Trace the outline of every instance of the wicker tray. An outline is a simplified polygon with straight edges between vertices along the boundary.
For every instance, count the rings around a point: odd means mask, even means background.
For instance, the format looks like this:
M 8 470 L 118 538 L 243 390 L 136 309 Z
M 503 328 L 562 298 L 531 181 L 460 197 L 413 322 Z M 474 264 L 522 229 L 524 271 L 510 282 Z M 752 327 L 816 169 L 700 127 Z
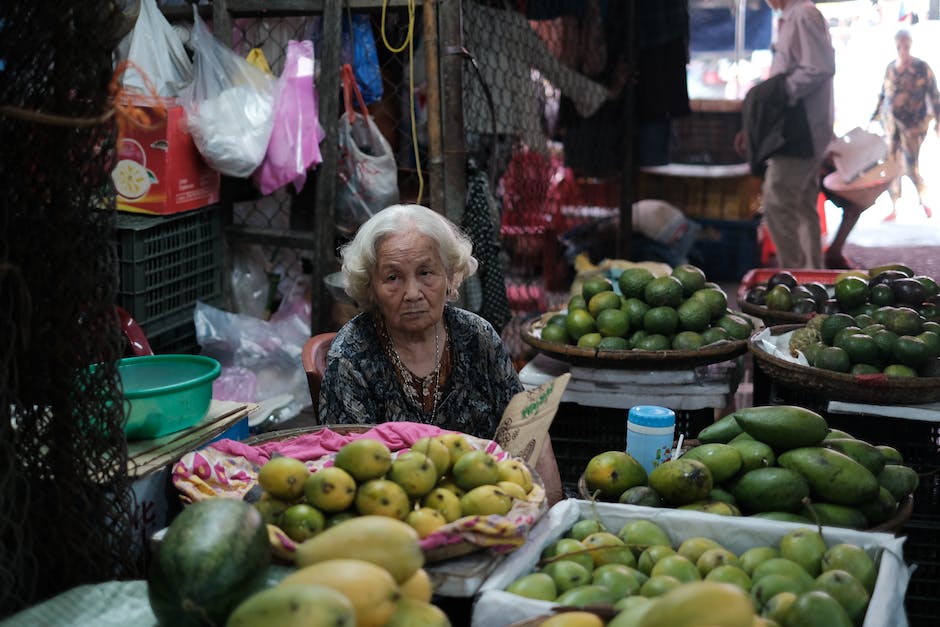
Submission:
M 760 346 L 753 337 L 747 341 L 755 362 L 771 379 L 821 396 L 825 399 L 885 405 L 907 405 L 929 403 L 940 401 L 940 377 L 922 377 L 906 379 L 890 378 L 880 374 L 870 375 L 854 375 L 835 372 L 796 363 L 769 353 Z M 770 331 L 775 337 L 797 329 L 802 325 L 778 325 L 770 327 Z
M 376 426 L 371 424 L 325 424 L 320 425 L 273 431 L 256 435 L 246 439 L 244 443 L 251 446 L 256 446 L 270 442 L 287 440 L 326 429 L 342 434 L 359 433 L 365 433 Z M 456 543 L 425 550 L 425 559 L 429 564 L 463 556 L 482 551 L 485 547 L 466 541 Z M 527 465 L 534 483 L 544 488 L 544 483 L 534 467 Z
M 665 350 L 653 351 L 631 350 L 601 350 L 561 344 L 540 339 L 540 331 L 557 312 L 548 312 L 524 324 L 521 330 L 522 340 L 549 356 L 565 361 L 573 365 L 598 368 L 677 370 L 685 370 L 696 366 L 723 362 L 739 356 L 747 352 L 747 340 L 723 341 L 693 350 Z

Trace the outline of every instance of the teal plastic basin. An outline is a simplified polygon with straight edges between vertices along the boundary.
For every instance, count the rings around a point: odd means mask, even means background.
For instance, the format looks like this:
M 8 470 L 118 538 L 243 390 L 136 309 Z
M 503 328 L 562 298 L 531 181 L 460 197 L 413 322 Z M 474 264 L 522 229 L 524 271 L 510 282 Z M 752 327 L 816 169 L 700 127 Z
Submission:
M 126 358 L 119 360 L 118 367 L 124 390 L 124 397 L 129 406 L 124 431 L 128 440 L 157 438 L 192 427 L 205 417 L 211 402 L 213 381 L 221 375 L 221 364 L 216 360 L 205 356 L 184 354 L 162 354 Z

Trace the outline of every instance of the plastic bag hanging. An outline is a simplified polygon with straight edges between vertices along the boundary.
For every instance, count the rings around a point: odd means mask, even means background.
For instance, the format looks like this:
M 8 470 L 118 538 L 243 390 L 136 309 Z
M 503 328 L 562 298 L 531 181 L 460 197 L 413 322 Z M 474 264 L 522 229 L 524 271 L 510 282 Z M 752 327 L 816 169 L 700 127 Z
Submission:
M 292 41 L 288 42 L 286 63 L 278 84 L 278 93 L 274 109 L 274 126 L 264 160 L 259 168 L 253 173 L 253 179 L 262 193 L 266 195 L 289 183 L 293 183 L 295 189 L 298 193 L 304 186 L 308 169 L 322 161 L 319 145 L 325 135 L 318 119 L 318 101 L 314 86 L 314 53 L 312 41 Z
M 176 98 L 193 79 L 193 67 L 182 42 L 158 7 L 155 0 L 141 0 L 138 18 L 131 32 L 127 60 L 135 66 L 123 75 L 123 84 L 126 90 L 152 95 L 147 83 L 148 79 L 159 97 Z
M 376 212 L 399 201 L 397 165 L 391 147 L 369 114 L 360 92 L 351 65 L 343 64 L 342 72 L 345 112 L 340 118 L 338 132 L 339 156 L 337 171 L 339 185 L 337 190 L 335 222 L 338 229 L 347 234 L 353 233 Z M 360 113 L 356 112 L 353 103 L 354 94 L 359 105 Z
M 187 114 L 187 127 L 198 149 L 210 166 L 223 174 L 244 178 L 250 176 L 264 158 L 273 128 L 273 111 L 277 85 L 276 81 L 216 40 L 198 14 L 198 7 L 193 5 L 194 25 L 192 36 L 192 44 L 194 51 L 194 78 L 189 87 L 181 94 L 180 101 Z

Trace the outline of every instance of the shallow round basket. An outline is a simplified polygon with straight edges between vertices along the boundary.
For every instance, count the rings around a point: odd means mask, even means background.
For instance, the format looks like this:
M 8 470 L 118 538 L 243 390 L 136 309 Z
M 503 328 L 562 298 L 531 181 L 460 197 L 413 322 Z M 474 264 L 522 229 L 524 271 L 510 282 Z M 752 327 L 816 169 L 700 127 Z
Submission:
M 257 446 L 271 442 L 287 440 L 319 431 L 324 429 L 328 429 L 339 434 L 352 434 L 365 433 L 376 426 L 372 424 L 325 424 L 313 426 L 273 431 L 252 436 L 243 442 L 248 445 Z M 455 543 L 434 548 L 424 551 L 426 562 L 432 563 L 463 556 L 483 550 L 484 546 L 465 541 Z M 533 466 L 527 464 L 534 483 L 544 488 L 544 482 Z
M 773 380 L 817 395 L 829 400 L 887 405 L 909 405 L 929 403 L 940 401 L 940 377 L 889 378 L 882 374 L 856 375 L 835 372 L 796 363 L 769 353 L 753 337 L 747 342 L 756 364 Z M 778 325 L 769 327 L 774 336 L 782 335 L 798 328 L 803 325 Z
M 760 318 L 767 326 L 771 326 L 785 324 L 805 324 L 815 313 L 808 313 L 804 314 L 787 311 L 771 310 L 765 306 L 757 305 L 743 300 L 738 302 L 738 305 L 743 312 L 755 317 Z
M 598 368 L 644 369 L 649 368 L 660 370 L 685 370 L 696 366 L 723 362 L 739 356 L 747 352 L 747 340 L 722 341 L 692 350 L 659 350 L 655 351 L 633 350 L 607 350 L 592 348 L 587 348 L 547 341 L 541 338 L 541 330 L 557 312 L 548 312 L 522 325 L 521 334 L 522 340 L 547 355 L 567 362 L 574 365 Z

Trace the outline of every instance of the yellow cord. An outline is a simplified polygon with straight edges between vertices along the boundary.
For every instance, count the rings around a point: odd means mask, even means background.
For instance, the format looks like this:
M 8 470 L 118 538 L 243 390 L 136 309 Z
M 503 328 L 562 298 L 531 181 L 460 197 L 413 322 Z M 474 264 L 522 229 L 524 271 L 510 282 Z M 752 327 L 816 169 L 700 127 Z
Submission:
M 415 113 L 414 92 L 414 73 L 413 38 L 415 15 L 415 0 L 408 0 L 408 26 L 406 39 L 399 48 L 393 48 L 388 41 L 386 35 L 386 13 L 388 0 L 383 0 L 381 19 L 381 28 L 382 40 L 386 48 L 393 53 L 399 53 L 408 47 L 409 69 L 409 102 L 413 151 L 416 164 L 418 181 L 419 185 L 416 203 L 420 205 L 423 194 L 424 183 L 419 152 L 417 133 L 417 125 Z

